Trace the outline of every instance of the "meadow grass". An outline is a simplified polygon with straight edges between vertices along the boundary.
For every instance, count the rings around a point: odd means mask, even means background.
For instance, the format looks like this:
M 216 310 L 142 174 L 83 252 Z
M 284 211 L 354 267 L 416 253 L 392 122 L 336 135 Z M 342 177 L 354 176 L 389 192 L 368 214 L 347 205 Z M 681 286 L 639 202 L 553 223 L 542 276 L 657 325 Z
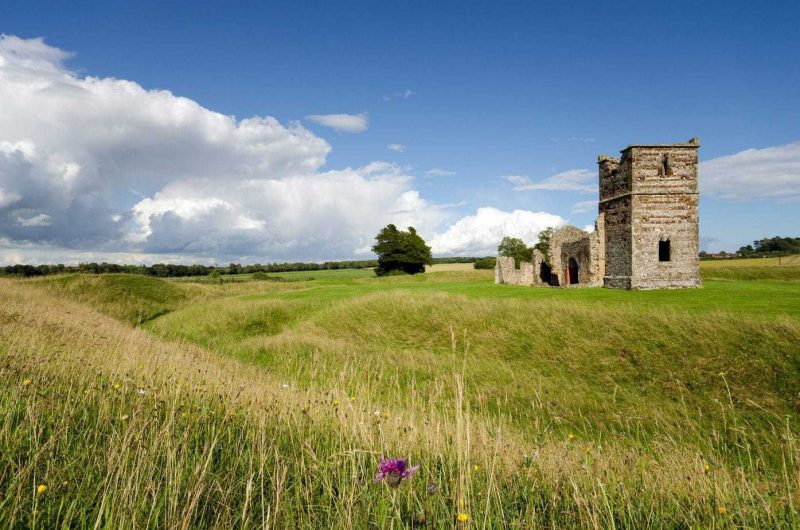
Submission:
M 597 289 L 541 289 L 492 285 L 490 271 L 452 271 L 408 278 L 326 274 L 315 280 L 283 283 L 256 281 L 217 285 L 117 275 L 0 281 L 0 413 L 0 527 L 191 528 L 412 528 L 481 528 L 588 527 L 593 528 L 796 527 L 798 493 L 797 409 L 800 404 L 800 288 L 796 281 L 707 281 L 703 290 L 630 293 Z M 396 490 L 371 482 L 381 456 L 409 457 L 421 470 Z
M 789 266 L 800 266 L 800 255 L 791 255 L 791 256 L 756 258 L 713 259 L 700 261 L 701 269 L 705 269 L 720 268 L 725 269 L 737 267 L 756 267 Z

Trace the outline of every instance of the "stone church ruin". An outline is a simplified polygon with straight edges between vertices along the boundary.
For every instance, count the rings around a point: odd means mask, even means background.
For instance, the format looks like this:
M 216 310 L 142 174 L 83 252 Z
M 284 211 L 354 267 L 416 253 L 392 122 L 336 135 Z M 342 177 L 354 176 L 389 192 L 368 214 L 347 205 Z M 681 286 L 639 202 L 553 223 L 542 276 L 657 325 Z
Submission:
M 595 286 L 624 289 L 693 288 L 702 285 L 699 272 L 698 163 L 699 140 L 694 138 L 685 143 L 645 145 L 631 145 L 622 150 L 619 158 L 602 155 L 598 157 L 599 185 L 598 215 L 593 232 L 587 232 L 573 226 L 564 226 L 554 231 L 551 238 L 549 264 L 540 250 L 534 250 L 532 262 L 522 262 L 517 269 L 513 257 L 498 257 L 495 272 L 495 283 L 524 285 Z

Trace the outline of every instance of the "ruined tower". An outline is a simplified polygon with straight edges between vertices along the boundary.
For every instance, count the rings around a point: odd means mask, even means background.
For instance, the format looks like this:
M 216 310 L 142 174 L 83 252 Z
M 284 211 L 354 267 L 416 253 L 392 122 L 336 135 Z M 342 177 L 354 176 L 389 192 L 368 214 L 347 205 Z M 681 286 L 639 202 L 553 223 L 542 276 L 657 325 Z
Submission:
M 646 145 L 632 145 L 622 150 L 620 159 L 602 155 L 598 157 L 600 188 L 599 211 L 605 222 L 605 274 L 603 281 L 604 287 L 630 289 L 685 288 L 700 286 L 698 247 L 698 156 L 699 140 L 694 138 L 687 143 Z

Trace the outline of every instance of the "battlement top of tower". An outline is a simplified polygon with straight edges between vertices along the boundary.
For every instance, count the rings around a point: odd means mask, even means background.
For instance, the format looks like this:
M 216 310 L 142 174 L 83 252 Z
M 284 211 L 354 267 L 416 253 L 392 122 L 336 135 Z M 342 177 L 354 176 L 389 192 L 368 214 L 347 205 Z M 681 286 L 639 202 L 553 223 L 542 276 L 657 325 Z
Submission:
M 692 137 L 689 141 L 681 143 L 661 144 L 631 144 L 619 152 L 623 153 L 626 152 L 633 148 L 699 148 L 700 144 L 700 141 L 698 137 Z
M 601 163 L 609 162 L 617 164 L 620 162 L 620 159 L 616 157 L 612 157 L 606 154 L 602 154 L 598 155 L 598 164 L 603 164 Z

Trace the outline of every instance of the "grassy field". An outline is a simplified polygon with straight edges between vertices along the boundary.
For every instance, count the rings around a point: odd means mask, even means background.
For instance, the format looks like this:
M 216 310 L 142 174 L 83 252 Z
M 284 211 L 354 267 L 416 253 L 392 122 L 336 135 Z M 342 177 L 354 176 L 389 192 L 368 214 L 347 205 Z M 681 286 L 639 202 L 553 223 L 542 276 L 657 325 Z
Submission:
M 800 266 L 800 255 L 792 255 L 792 256 L 760 258 L 719 259 L 701 261 L 701 268 L 705 269 L 718 268 L 745 267 L 761 267 L 784 266 Z
M 797 438 L 800 430 L 800 274 L 795 266 L 706 267 L 702 290 L 626 292 L 597 289 L 551 289 L 493 285 L 492 271 L 446 270 L 410 277 L 375 278 L 369 270 L 279 273 L 286 281 L 245 281 L 219 284 L 125 276 L 68 276 L 29 280 L 0 280 L 0 412 L 0 527 L 197 528 L 201 527 L 342 528 L 568 528 L 796 528 L 800 488 Z M 372 481 L 382 456 L 407 457 L 421 469 L 396 489 Z M 768 276 L 765 269 L 788 271 Z

